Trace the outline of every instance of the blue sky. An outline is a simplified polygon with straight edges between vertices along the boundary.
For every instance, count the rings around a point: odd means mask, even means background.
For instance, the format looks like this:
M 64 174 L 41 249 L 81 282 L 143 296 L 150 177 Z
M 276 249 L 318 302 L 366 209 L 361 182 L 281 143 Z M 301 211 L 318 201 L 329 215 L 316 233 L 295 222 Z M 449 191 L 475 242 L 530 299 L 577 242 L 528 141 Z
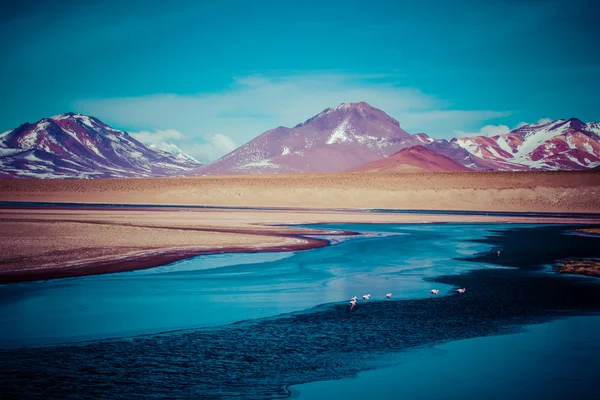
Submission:
M 600 54 L 596 47 L 600 37 L 600 8 L 595 1 L 572 0 L 406 1 L 234 1 L 136 0 L 40 1 L 24 0 L 3 6 L 0 15 L 1 84 L 0 131 L 69 110 L 95 116 L 114 127 L 135 132 L 145 142 L 168 139 L 207 162 L 269 129 L 280 125 L 293 126 L 326 108 L 344 102 L 366 101 L 390 114 L 410 133 L 424 132 L 440 138 L 484 132 L 498 134 L 523 122 L 574 117 L 587 121 L 600 121 Z

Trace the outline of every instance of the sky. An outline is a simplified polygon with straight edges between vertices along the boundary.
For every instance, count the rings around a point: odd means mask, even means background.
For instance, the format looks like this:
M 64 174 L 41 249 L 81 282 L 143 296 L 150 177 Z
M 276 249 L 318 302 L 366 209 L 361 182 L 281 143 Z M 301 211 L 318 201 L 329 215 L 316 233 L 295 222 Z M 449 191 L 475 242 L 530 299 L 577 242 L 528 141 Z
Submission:
M 600 23 L 600 2 L 579 0 L 497 0 L 347 1 L 141 0 L 62 0 L 48 1 L 20 0 L 0 5 L 0 93 L 3 103 L 0 109 L 0 132 L 42 118 L 70 111 L 94 116 L 117 129 L 127 130 L 146 143 L 171 141 L 204 162 L 212 161 L 265 131 L 280 126 L 293 126 L 326 109 L 344 102 L 365 101 L 394 117 L 410 133 L 424 132 L 437 138 L 503 133 L 520 125 L 545 119 L 578 118 L 586 122 L 600 120 Z

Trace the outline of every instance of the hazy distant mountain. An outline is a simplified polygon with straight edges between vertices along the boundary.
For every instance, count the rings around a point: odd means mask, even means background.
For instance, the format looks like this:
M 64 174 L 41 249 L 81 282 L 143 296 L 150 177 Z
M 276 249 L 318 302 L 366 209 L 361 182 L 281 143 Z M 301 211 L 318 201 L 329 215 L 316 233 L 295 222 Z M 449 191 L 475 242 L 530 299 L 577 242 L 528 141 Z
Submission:
M 306 172 L 334 172 L 346 170 L 390 155 L 401 149 L 423 143 L 422 139 L 412 136 L 399 127 L 399 123 L 382 111 L 372 107 L 365 102 L 342 104 L 335 108 L 329 108 L 293 128 L 281 127 L 266 132 L 209 165 L 202 168 L 203 173 L 210 174 L 285 173 Z
M 472 170 L 453 160 L 421 145 L 417 145 L 410 148 L 403 149 L 396 153 L 388 157 L 367 163 L 349 170 L 347 172 L 468 172 Z
M 174 155 L 177 159 L 190 162 L 197 163 L 201 163 L 190 155 L 186 153 L 176 145 L 172 143 L 166 142 L 161 142 L 155 143 L 148 145 L 151 149 L 163 151 Z
M 471 168 L 496 170 L 578 170 L 594 168 L 600 165 L 600 124 L 596 122 L 584 123 L 577 119 L 573 118 L 568 120 L 558 120 L 542 124 L 532 124 L 523 126 L 508 133 L 491 137 L 479 136 L 454 139 L 449 141 L 443 140 L 436 140 L 425 146 Z
M 125 177 L 140 177 L 182 175 L 192 174 L 201 164 L 194 161 L 184 160 L 166 152 L 152 149 L 144 145 L 125 132 L 113 129 L 96 118 L 79 114 L 67 113 L 43 119 L 33 124 L 26 123 L 16 128 L 0 134 L 0 177 L 74 178 Z

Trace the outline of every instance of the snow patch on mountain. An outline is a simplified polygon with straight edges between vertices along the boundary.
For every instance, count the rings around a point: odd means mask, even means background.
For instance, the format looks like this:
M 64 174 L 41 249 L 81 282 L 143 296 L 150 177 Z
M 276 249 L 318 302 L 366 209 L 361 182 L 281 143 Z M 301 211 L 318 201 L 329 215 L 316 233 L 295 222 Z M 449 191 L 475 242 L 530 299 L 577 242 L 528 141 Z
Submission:
M 349 123 L 348 119 L 345 119 L 333 132 L 329 139 L 327 140 L 326 144 L 330 144 L 346 142 L 353 141 L 349 135 Z
M 593 148 L 589 142 L 589 140 L 587 140 L 587 141 L 583 143 L 583 147 L 585 148 L 587 152 L 593 155 L 596 155 Z
M 529 153 L 543 143 L 553 138 L 554 137 L 564 133 L 569 127 L 563 119 L 539 126 L 544 126 L 539 129 L 531 129 L 524 137 L 522 145 L 517 148 L 519 154 Z
M 453 139 L 457 145 L 468 152 L 480 168 L 489 168 L 503 170 L 541 169 L 581 169 L 590 168 L 592 164 L 600 160 L 598 156 L 600 144 L 593 129 L 599 125 L 594 122 L 585 124 L 575 118 L 567 120 L 562 119 L 554 121 L 546 120 L 541 121 L 537 124 L 526 124 L 508 133 L 491 137 L 477 136 Z M 444 154 L 454 156 L 454 160 L 467 165 L 468 160 L 441 141 L 436 141 L 432 145 Z
M 513 153 L 513 150 L 509 144 L 504 137 L 500 136 L 496 142 L 497 142 L 500 148 L 509 154 Z

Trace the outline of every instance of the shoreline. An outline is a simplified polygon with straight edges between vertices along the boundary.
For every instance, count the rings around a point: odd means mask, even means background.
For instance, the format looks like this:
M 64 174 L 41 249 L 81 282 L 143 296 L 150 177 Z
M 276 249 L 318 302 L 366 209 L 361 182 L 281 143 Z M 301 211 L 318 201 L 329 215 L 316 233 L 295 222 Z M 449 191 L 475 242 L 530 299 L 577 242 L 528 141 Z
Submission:
M 572 212 L 548 211 L 493 211 L 461 209 L 410 209 L 388 208 L 384 209 L 374 208 L 333 208 L 305 207 L 237 206 L 198 205 L 180 204 L 170 204 L 122 203 L 62 202 L 8 201 L 0 200 L 0 210 L 33 210 L 44 209 L 77 210 L 85 209 L 90 210 L 149 211 L 178 211 L 182 212 L 195 211 L 255 211 L 278 212 L 335 213 L 361 213 L 384 214 L 419 215 L 447 215 L 470 216 L 544 218 L 571 218 L 600 219 L 600 211 Z M 599 233 L 600 229 L 590 233 Z
M 128 256 L 118 256 L 113 258 L 75 262 L 71 265 L 62 267 L 45 267 L 27 270 L 5 271 L 0 272 L 0 284 L 16 283 L 45 280 L 107 274 L 147 269 L 165 265 L 197 256 L 230 253 L 260 253 L 294 251 L 313 249 L 323 247 L 329 244 L 327 240 L 304 238 L 299 235 L 301 242 L 253 248 L 247 247 L 227 247 L 207 249 L 190 249 L 150 251 Z
M 0 207 L 0 284 L 112 273 L 151 268 L 202 255 L 230 253 L 286 252 L 312 249 L 330 245 L 330 240 L 306 236 L 356 235 L 356 232 L 314 229 L 294 225 L 338 223 L 359 223 L 366 224 L 393 223 L 550 223 L 599 224 L 600 219 L 593 218 L 553 217 L 497 215 L 426 214 L 378 213 L 339 210 L 315 211 L 305 209 L 277 211 L 240 209 L 128 208 L 96 208 L 83 206 L 70 208 L 42 206 L 33 208 Z

